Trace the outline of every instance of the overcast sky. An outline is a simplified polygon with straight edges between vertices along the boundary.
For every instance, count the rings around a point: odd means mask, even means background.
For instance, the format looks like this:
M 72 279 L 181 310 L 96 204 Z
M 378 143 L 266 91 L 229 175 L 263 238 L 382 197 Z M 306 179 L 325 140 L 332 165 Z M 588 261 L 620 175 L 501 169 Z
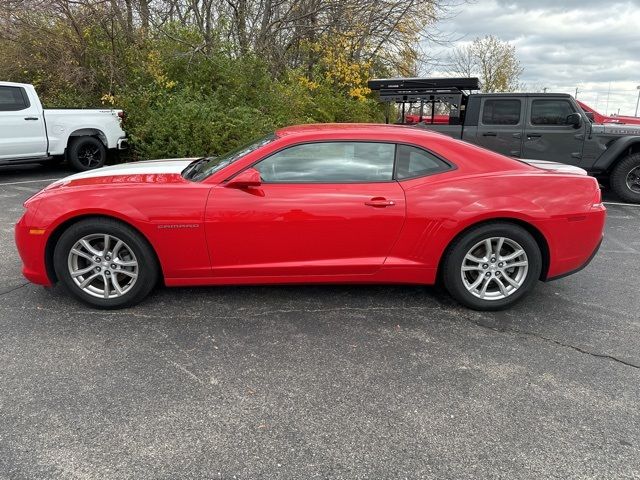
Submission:
M 457 9 L 457 13 L 437 25 L 440 32 L 458 44 L 469 42 L 478 36 L 492 34 L 515 45 L 517 55 L 524 69 L 521 79 L 531 91 L 546 87 L 551 91 L 575 94 L 575 87 L 579 88 L 578 98 L 602 113 L 634 114 L 640 81 L 640 0 L 537 0 L 533 1 L 499 0 L 476 0 Z M 434 67 L 431 75 L 440 74 L 439 69 Z M 441 51 L 441 58 L 447 54 Z

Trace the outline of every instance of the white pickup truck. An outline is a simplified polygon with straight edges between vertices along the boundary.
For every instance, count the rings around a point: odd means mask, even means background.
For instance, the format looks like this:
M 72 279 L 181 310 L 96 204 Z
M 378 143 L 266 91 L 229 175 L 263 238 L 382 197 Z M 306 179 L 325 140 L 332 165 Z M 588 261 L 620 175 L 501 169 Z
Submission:
M 28 84 L 0 82 L 0 165 L 32 163 L 41 163 L 60 160 L 66 158 L 69 164 L 79 172 L 104 166 L 108 151 L 127 148 L 127 140 L 121 124 L 123 116 L 122 110 L 108 109 L 44 109 L 33 86 Z

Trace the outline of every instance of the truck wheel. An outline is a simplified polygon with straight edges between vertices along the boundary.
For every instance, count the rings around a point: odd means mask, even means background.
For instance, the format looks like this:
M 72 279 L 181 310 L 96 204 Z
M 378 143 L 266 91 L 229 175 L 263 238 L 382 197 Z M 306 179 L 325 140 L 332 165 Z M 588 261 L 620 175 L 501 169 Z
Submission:
M 72 139 L 67 154 L 70 165 L 77 171 L 84 171 L 102 167 L 105 163 L 106 159 L 106 150 L 104 144 L 98 139 L 94 137 L 85 136 Z
M 640 203 L 640 153 L 634 153 L 620 160 L 613 170 L 610 179 L 610 185 L 613 191 L 623 200 L 632 203 Z

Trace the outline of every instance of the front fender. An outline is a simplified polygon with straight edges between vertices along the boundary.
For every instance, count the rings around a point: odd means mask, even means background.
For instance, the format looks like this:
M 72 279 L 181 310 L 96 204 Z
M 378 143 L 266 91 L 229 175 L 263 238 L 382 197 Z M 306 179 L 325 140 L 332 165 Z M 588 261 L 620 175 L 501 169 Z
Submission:
M 158 257 L 165 278 L 201 277 L 210 275 L 210 263 L 205 235 L 204 220 L 204 208 L 209 188 L 192 188 L 188 185 L 165 185 L 152 188 L 109 188 L 71 189 L 67 192 L 58 192 L 40 199 L 35 221 L 37 227 L 45 230 L 44 238 L 48 244 L 68 222 L 88 216 L 104 216 L 117 219 L 131 226 L 146 238 Z
M 603 172 L 609 170 L 614 164 L 631 146 L 640 144 L 640 136 L 626 136 L 615 140 L 610 144 L 607 149 L 596 161 L 593 167 L 593 170 Z

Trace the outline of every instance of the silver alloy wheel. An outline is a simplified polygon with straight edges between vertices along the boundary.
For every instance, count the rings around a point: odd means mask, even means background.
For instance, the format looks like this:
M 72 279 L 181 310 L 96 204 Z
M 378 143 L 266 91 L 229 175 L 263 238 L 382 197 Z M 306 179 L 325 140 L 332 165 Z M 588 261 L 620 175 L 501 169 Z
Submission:
M 107 299 L 120 297 L 130 291 L 136 282 L 139 268 L 137 260 L 132 250 L 124 241 L 110 234 L 90 234 L 78 240 L 68 254 L 68 268 L 72 279 L 77 286 L 86 293 L 95 297 Z
M 467 252 L 462 263 L 461 274 L 465 288 L 472 294 L 480 299 L 493 301 L 503 299 L 513 294 L 522 286 L 526 279 L 529 265 L 527 255 L 521 245 L 511 239 L 503 237 L 491 237 L 477 243 Z
M 627 188 L 633 192 L 640 193 L 640 165 L 634 168 L 627 174 L 626 181 Z

